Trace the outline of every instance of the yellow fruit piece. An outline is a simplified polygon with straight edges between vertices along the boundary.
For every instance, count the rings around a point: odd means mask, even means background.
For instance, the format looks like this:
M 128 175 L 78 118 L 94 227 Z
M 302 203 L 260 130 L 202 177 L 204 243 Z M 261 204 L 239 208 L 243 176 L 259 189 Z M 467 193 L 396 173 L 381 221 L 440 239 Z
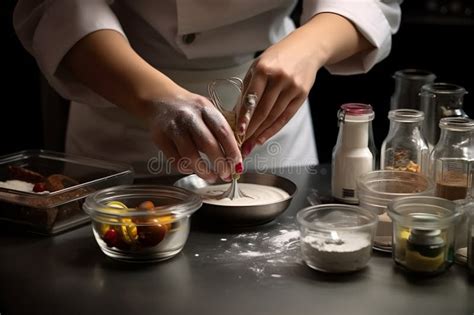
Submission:
M 123 239 L 127 244 L 131 244 L 135 242 L 138 238 L 137 228 L 135 224 L 133 223 L 131 219 L 127 218 L 122 218 L 124 219 L 121 219 L 122 224 L 120 226 L 120 233 Z
M 404 260 L 405 258 L 406 249 L 407 241 L 410 235 L 410 230 L 406 228 L 400 228 L 398 233 L 396 243 L 397 241 L 396 248 L 396 257 L 400 260 Z
M 119 201 L 111 201 L 106 204 L 109 207 L 117 209 L 127 209 L 127 206 L 123 203 Z
M 104 236 L 106 232 L 110 229 L 111 226 L 108 224 L 100 224 L 100 227 L 99 232 L 101 236 Z
M 414 271 L 423 272 L 434 272 L 438 270 L 442 266 L 444 262 L 444 252 L 440 253 L 437 257 L 426 257 L 421 255 L 416 251 L 406 251 L 406 266 L 410 269 Z
M 166 216 L 161 216 L 156 218 L 157 222 L 164 225 L 166 224 L 170 224 L 174 222 L 174 220 L 175 220 L 173 215 L 164 215 Z

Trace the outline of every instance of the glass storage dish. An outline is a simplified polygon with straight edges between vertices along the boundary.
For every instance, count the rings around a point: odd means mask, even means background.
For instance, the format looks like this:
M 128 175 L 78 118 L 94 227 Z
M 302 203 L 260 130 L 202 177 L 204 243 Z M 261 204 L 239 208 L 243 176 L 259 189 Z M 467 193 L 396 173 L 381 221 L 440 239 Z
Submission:
M 392 231 L 392 224 L 387 212 L 387 206 L 390 201 L 397 198 L 411 196 L 434 195 L 434 185 L 432 180 L 424 174 L 405 171 L 377 170 L 368 173 L 359 177 L 357 183 L 357 187 L 359 194 L 359 206 L 363 208 L 371 211 L 379 216 L 379 221 L 374 244 L 374 248 L 383 251 L 391 251 Z
M 303 259 L 308 266 L 316 270 L 331 273 L 340 273 L 351 272 L 359 270 L 366 266 L 371 257 L 373 243 L 377 222 L 377 217 L 374 213 L 354 205 L 329 204 L 311 206 L 300 210 L 297 214 L 297 221 L 300 232 L 300 243 Z
M 0 157 L 0 221 L 4 222 L 29 231 L 46 235 L 53 235 L 76 227 L 89 221 L 89 217 L 82 209 L 83 199 L 92 192 L 104 188 L 133 182 L 134 172 L 130 166 L 55 152 L 40 150 L 28 150 Z M 46 187 L 50 190 L 34 192 L 33 190 L 45 190 Z
M 407 271 L 422 274 L 437 274 L 442 272 L 451 266 L 454 261 L 455 231 L 455 227 L 462 214 L 457 208 L 454 202 L 441 198 L 430 196 L 414 196 L 397 199 L 388 204 L 388 212 L 393 222 L 393 248 L 392 255 L 395 263 Z
M 187 240 L 190 226 L 189 221 L 190 217 L 202 204 L 201 198 L 197 195 L 182 188 L 170 186 L 148 185 L 125 185 L 110 188 L 97 192 L 87 197 L 83 207 L 86 212 L 91 216 L 93 233 L 98 244 L 103 253 L 114 259 L 130 262 L 150 262 L 159 261 L 171 258 L 181 251 Z

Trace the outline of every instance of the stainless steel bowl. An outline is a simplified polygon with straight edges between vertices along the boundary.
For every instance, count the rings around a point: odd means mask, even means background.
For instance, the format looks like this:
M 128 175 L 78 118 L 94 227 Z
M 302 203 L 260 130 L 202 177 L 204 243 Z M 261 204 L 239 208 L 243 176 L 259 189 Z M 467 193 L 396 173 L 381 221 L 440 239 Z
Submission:
M 284 211 L 288 208 L 297 190 L 296 186 L 293 182 L 286 178 L 271 174 L 246 173 L 241 175 L 238 183 L 248 183 L 266 185 L 276 187 L 282 189 L 288 193 L 289 197 L 281 201 L 264 205 L 252 206 L 223 206 L 204 203 L 200 210 L 196 212 L 196 216 L 205 216 L 207 221 L 223 223 L 228 225 L 240 227 L 245 226 L 250 226 L 263 224 L 273 220 Z M 196 190 L 211 185 L 196 175 L 190 175 L 176 181 L 174 185 L 194 192 Z

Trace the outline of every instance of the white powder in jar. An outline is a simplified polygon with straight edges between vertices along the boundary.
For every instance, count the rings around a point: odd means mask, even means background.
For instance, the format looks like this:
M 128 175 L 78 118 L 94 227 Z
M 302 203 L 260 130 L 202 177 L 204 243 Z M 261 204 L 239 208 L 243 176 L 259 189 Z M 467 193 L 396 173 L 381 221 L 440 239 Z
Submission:
M 341 242 L 335 242 L 320 234 L 309 234 L 303 237 L 301 244 L 302 254 L 305 261 L 310 267 L 318 270 L 333 273 L 349 272 L 358 270 L 365 267 L 371 256 L 372 249 L 369 235 L 355 232 L 337 232 Z

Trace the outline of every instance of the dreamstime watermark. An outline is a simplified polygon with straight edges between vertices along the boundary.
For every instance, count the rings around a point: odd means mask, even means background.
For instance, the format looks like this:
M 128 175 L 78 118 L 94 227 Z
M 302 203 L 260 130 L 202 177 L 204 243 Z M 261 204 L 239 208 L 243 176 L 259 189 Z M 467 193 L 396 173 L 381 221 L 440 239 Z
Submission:
M 305 174 L 318 174 L 325 175 L 328 173 L 327 169 L 315 167 L 314 160 L 309 161 L 292 159 L 288 158 L 284 152 L 282 146 L 276 140 L 266 144 L 264 152 L 258 152 L 249 156 L 243 160 L 243 164 L 244 170 L 250 170 L 253 172 L 261 174 L 270 172 L 274 174 L 280 172 L 286 174 L 294 174 L 298 175 Z M 193 159 L 186 157 L 176 159 L 172 157 L 168 158 L 160 151 L 157 156 L 150 157 L 147 162 L 147 171 L 152 175 L 167 175 L 176 174 L 176 171 L 184 173 L 190 173 L 205 174 L 214 170 L 220 170 L 233 164 L 231 160 L 226 158 L 221 158 L 211 161 L 205 156 L 199 159 Z

